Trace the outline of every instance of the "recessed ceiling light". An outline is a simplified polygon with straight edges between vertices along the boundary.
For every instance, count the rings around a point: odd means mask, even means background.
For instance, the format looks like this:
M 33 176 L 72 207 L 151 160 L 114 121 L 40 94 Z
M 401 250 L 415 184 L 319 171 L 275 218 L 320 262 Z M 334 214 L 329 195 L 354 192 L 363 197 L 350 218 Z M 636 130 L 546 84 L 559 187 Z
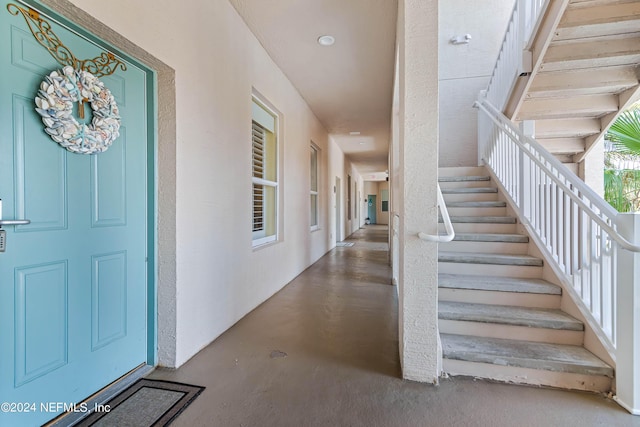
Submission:
M 359 135 L 362 133 L 358 131 L 353 131 L 348 134 L 353 135 Z
M 365 144 L 365 142 L 361 142 L 358 144 L 363 145 Z
M 330 46 L 334 44 L 335 43 L 335 39 L 333 36 L 327 35 L 322 35 L 317 40 L 320 45 L 325 46 Z

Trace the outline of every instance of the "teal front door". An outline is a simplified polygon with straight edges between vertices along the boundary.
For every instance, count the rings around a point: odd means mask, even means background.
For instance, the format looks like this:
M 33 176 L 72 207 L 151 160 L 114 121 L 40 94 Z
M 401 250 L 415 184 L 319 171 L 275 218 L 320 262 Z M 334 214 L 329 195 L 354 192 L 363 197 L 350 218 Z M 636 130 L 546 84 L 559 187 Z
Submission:
M 115 97 L 122 118 L 120 135 L 106 152 L 89 155 L 69 152 L 51 139 L 43 130 L 43 124 L 35 110 L 34 98 L 44 77 L 61 66 L 34 38 L 22 15 L 13 16 L 2 1 L 0 9 L 0 193 L 3 219 L 29 219 L 29 225 L 6 225 L 6 252 L 0 252 L 0 402 L 10 402 L 0 413 L 0 426 L 33 426 L 53 418 L 143 363 L 147 361 L 147 163 L 148 137 L 147 72 L 127 62 L 125 69 L 100 78 Z M 103 53 L 104 49 L 46 17 L 52 24 L 52 30 L 78 59 L 94 58 Z M 91 110 L 86 106 L 85 122 L 92 119 Z
M 376 218 L 377 210 L 376 199 L 376 195 L 368 195 L 368 203 L 367 201 L 368 209 L 368 215 L 370 224 L 376 224 L 377 219 Z

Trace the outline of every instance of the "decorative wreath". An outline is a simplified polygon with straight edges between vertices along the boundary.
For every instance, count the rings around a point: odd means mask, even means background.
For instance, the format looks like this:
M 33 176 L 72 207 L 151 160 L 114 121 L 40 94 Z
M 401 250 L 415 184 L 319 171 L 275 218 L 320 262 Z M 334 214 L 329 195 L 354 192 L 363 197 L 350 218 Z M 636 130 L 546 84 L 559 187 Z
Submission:
M 52 139 L 71 152 L 86 154 L 106 151 L 113 142 L 119 135 L 120 119 L 117 105 L 112 94 L 96 76 L 84 70 L 75 70 L 70 66 L 66 66 L 62 70 L 51 72 L 40 85 L 40 89 L 35 100 L 36 110 L 42 117 L 46 133 L 50 135 Z M 80 102 L 80 109 L 84 109 L 82 102 L 89 102 L 93 113 L 92 122 L 87 125 L 78 122 L 73 114 L 73 106 L 74 102 Z

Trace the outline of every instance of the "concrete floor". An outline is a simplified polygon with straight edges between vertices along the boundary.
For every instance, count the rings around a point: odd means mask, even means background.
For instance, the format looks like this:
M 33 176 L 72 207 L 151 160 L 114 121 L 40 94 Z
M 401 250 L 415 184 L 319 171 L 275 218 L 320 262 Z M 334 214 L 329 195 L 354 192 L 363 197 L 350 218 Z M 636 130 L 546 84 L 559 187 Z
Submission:
M 157 369 L 150 377 L 206 386 L 206 390 L 177 418 L 171 427 L 202 426 L 455 426 L 582 426 L 640 426 L 640 417 L 631 416 L 612 401 L 598 395 L 492 383 L 466 378 L 443 379 L 439 387 L 402 380 L 398 352 L 397 300 L 395 287 L 390 285 L 387 246 L 387 228 L 382 226 L 368 226 L 351 236 L 354 247 L 337 247 L 304 272 L 281 291 L 248 315 L 178 370 Z

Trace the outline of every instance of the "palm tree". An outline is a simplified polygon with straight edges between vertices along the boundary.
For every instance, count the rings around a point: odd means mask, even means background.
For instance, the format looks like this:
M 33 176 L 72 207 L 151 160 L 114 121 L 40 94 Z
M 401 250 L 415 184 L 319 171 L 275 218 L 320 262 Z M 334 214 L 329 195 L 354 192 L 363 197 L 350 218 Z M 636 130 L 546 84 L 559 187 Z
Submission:
M 633 108 L 622 113 L 610 128 L 607 134 L 607 138 L 614 146 L 617 152 L 628 155 L 640 156 L 640 108 Z
M 637 106 L 622 113 L 607 132 L 606 138 L 609 143 L 606 151 L 604 180 L 605 188 L 605 199 L 616 209 L 620 212 L 640 211 L 640 171 L 636 167 L 640 158 L 640 110 Z M 632 166 L 628 167 L 631 162 Z

